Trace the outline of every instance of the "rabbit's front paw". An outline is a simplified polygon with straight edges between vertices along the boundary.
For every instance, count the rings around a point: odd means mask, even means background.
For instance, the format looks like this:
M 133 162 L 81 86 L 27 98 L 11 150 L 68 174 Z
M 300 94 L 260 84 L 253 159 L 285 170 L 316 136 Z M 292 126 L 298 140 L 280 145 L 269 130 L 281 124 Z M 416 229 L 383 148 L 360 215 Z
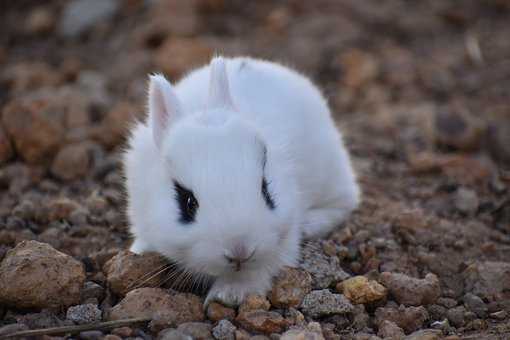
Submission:
M 206 298 L 205 304 L 206 306 L 211 302 L 215 301 L 228 306 L 234 307 L 240 305 L 241 303 L 249 292 L 247 288 L 240 285 L 223 283 L 215 283 L 211 288 Z
M 271 276 L 261 273 L 253 273 L 252 275 L 247 274 L 240 278 L 235 279 L 237 280 L 220 278 L 213 284 L 206 298 L 205 305 L 206 306 L 211 302 L 216 301 L 228 306 L 239 306 L 249 293 L 264 295 L 271 286 Z

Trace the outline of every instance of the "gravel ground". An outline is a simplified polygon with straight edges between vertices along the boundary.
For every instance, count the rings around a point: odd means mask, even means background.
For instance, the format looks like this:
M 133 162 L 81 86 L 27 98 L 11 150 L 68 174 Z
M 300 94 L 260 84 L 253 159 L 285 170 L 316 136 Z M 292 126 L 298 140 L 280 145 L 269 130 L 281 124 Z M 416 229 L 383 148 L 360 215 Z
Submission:
M 107 329 L 89 328 L 71 336 L 84 339 L 439 339 L 510 339 L 510 42 L 510 4 L 505 0 L 425 1 L 288 0 L 274 1 L 195 0 L 191 1 L 91 0 L 24 1 L 0 3 L 0 311 L 0 336 L 16 331 L 142 318 L 148 321 Z M 119 158 L 129 121 L 143 116 L 147 72 L 161 71 L 174 81 L 192 67 L 208 61 L 214 51 L 230 55 L 250 55 L 282 61 L 308 74 L 323 88 L 346 139 L 363 191 L 363 203 L 350 220 L 325 239 L 304 244 L 301 268 L 286 268 L 276 279 L 268 296 L 250 296 L 237 310 L 214 302 L 203 310 L 204 287 L 189 284 L 170 262 L 153 253 L 141 256 L 125 251 L 130 243 L 124 212 L 125 203 Z

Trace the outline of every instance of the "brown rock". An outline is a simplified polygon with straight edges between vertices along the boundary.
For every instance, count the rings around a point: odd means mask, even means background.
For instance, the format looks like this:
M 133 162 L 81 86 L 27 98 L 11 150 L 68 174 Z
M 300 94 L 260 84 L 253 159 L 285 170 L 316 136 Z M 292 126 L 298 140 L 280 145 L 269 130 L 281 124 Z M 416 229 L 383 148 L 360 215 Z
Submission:
M 436 139 L 439 144 L 458 149 L 469 151 L 478 148 L 481 142 L 481 138 L 484 131 L 484 125 L 472 115 L 463 107 L 459 105 L 453 105 L 452 107 L 437 111 L 435 119 L 436 135 Z
M 49 161 L 64 138 L 63 117 L 63 113 L 54 111 L 50 106 L 48 102 L 44 100 L 35 100 L 30 102 L 12 101 L 5 106 L 3 110 L 2 122 L 9 137 L 13 142 L 16 150 L 28 163 L 45 163 Z
M 258 310 L 252 310 L 244 311 L 240 312 L 236 318 L 236 322 L 244 328 L 249 331 L 263 333 L 267 334 L 276 333 L 280 333 L 288 326 L 288 322 L 278 313 L 270 311 L 260 309 Z
M 388 338 L 394 340 L 399 340 L 404 339 L 405 335 L 404 331 L 393 322 L 392 321 L 384 320 L 379 326 L 378 335 L 379 337 L 384 338 Z
M 179 38 L 169 37 L 158 50 L 155 57 L 155 62 L 156 66 L 171 78 L 175 78 L 179 77 L 192 68 L 208 63 L 214 50 L 203 40 L 198 38 Z
M 204 317 L 202 301 L 196 295 L 180 293 L 175 295 L 171 295 L 165 290 L 158 288 L 138 288 L 127 293 L 126 297 L 111 309 L 108 315 L 108 320 L 118 320 L 128 318 L 144 318 L 152 319 L 150 326 L 151 330 L 157 332 L 165 328 L 174 327 L 184 322 L 203 321 Z
M 81 290 L 85 279 L 85 273 L 82 263 L 69 256 L 58 251 L 47 244 L 31 241 L 23 241 L 13 249 L 9 251 L 0 265 L 0 302 L 19 308 L 57 308 L 79 303 Z
M 53 221 L 65 219 L 67 220 L 74 211 L 80 208 L 80 205 L 76 202 L 72 200 L 65 197 L 53 199 L 49 202 L 47 211 L 48 217 L 47 215 L 49 221 Z
M 110 332 L 123 338 L 132 336 L 133 334 L 133 329 L 129 327 L 125 326 L 123 327 L 115 328 Z
M 490 177 L 491 172 L 487 165 L 482 162 L 478 159 L 464 155 L 459 155 L 453 154 L 449 155 L 427 152 L 419 152 L 417 153 L 410 153 L 408 156 L 411 170 L 415 173 L 428 173 L 439 172 L 458 183 L 466 185 L 472 185 L 486 180 Z
M 443 336 L 441 330 L 429 329 L 424 329 L 422 330 L 416 331 L 404 338 L 406 340 L 438 340 L 443 339 Z
M 235 318 L 236 314 L 235 310 L 231 308 L 226 307 L 216 302 L 212 302 L 208 305 L 207 310 L 207 318 L 215 322 L 219 321 L 223 319 L 232 320 Z
M 57 177 L 63 180 L 73 180 L 85 176 L 88 172 L 91 165 L 90 144 L 86 143 L 80 143 L 64 146 L 58 153 L 53 161 L 51 168 L 51 172 Z
M 495 262 L 487 261 L 485 262 L 476 262 L 468 266 L 463 273 L 465 285 L 465 291 L 470 292 L 482 298 L 486 298 L 490 300 L 499 300 L 499 297 L 506 291 L 510 291 L 510 263 L 502 262 Z
M 383 299 L 387 296 L 388 290 L 382 285 L 375 281 L 369 281 L 366 277 L 362 276 L 356 276 L 337 284 L 337 290 L 345 295 L 352 303 L 357 304 L 364 304 L 374 302 Z
M 90 129 L 90 137 L 108 149 L 112 149 L 122 143 L 128 131 L 129 124 L 133 121 L 136 108 L 133 104 L 126 102 L 120 102 L 113 107 L 106 115 L 100 124 Z
M 266 17 L 266 26 L 268 30 L 272 33 L 277 34 L 282 34 L 286 32 L 288 27 L 292 20 L 292 15 L 288 8 L 283 6 L 281 7 L 277 7 L 272 10 Z
M 0 165 L 1 165 L 5 163 L 13 157 L 14 153 L 11 142 L 7 136 L 7 135 L 2 126 L 0 126 Z
M 410 333 L 422 327 L 425 321 L 429 318 L 427 310 L 423 306 L 417 307 L 406 307 L 402 305 L 398 308 L 388 307 L 381 307 L 376 309 L 375 314 L 375 322 L 378 326 L 380 328 L 385 320 L 391 321 L 401 328 L 407 333 Z
M 312 278 L 306 271 L 290 267 L 286 267 L 281 270 L 279 274 L 276 278 L 270 295 L 270 299 L 273 306 L 280 308 L 296 307 L 300 305 L 305 295 L 311 291 Z
M 380 280 L 389 290 L 389 291 L 396 300 L 398 302 L 408 306 L 415 306 L 431 304 L 437 301 L 441 293 L 440 288 L 439 281 L 436 275 L 430 273 L 426 275 L 424 279 L 418 279 L 410 277 L 404 274 L 397 273 L 383 272 L 380 276 Z
M 198 16 L 197 6 L 204 1 L 191 0 L 187 1 L 172 0 L 168 0 L 155 3 L 150 10 L 151 26 L 144 29 L 144 35 L 146 42 L 149 46 L 154 45 L 154 40 L 160 36 L 174 35 L 175 36 L 192 36 L 196 33 L 200 23 Z
M 48 33 L 54 28 L 55 24 L 55 17 L 51 10 L 47 8 L 43 7 L 37 7 L 29 13 L 25 23 L 25 29 L 27 33 L 32 34 L 43 34 Z
M 271 305 L 265 296 L 260 295 L 256 294 L 249 294 L 244 300 L 240 306 L 239 307 L 239 312 L 255 310 L 264 310 L 268 311 L 271 306 Z
M 143 287 L 158 287 L 168 274 L 168 270 L 163 270 L 168 267 L 168 263 L 158 254 L 154 253 L 150 253 L 139 255 L 125 250 L 120 252 L 105 263 L 103 270 L 106 276 L 110 289 L 117 295 L 123 296 L 133 289 Z
M 355 49 L 352 49 L 342 54 L 339 58 L 340 66 L 342 67 L 343 75 L 343 82 L 346 87 L 353 89 L 358 89 L 363 85 L 372 80 L 378 75 L 379 69 L 377 62 L 371 55 L 363 51 Z

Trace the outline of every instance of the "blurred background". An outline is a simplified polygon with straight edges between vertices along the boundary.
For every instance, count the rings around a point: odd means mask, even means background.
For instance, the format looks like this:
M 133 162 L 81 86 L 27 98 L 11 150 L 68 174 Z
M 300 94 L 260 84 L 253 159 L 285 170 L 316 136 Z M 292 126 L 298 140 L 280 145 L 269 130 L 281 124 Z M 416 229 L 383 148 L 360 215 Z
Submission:
M 467 152 L 484 151 L 495 161 L 508 164 L 510 160 L 509 102 L 510 82 L 510 3 L 505 0 L 425 1 L 387 0 L 383 1 L 329 0 L 308 1 L 170 0 L 106 0 L 38 1 L 23 0 L 0 2 L 0 104 L 4 112 L 26 100 L 56 108 L 51 122 L 59 132 L 49 134 L 56 142 L 95 139 L 104 147 L 111 148 L 120 142 L 122 121 L 131 114 L 142 115 L 148 72 L 162 72 L 174 82 L 193 67 L 207 62 L 214 53 L 229 55 L 248 55 L 276 60 L 295 67 L 317 81 L 328 97 L 336 115 L 352 128 L 347 134 L 365 134 L 360 130 L 352 129 L 353 124 L 382 134 L 384 142 L 375 144 L 384 154 L 397 142 L 396 157 L 407 157 L 406 152 L 443 150 Z M 18 142 L 8 114 L 4 115 L 0 161 L 22 159 L 35 164 L 42 160 L 49 162 L 57 149 L 24 151 L 26 143 Z M 96 128 L 104 122 L 120 122 L 105 127 L 108 132 L 102 133 Z M 45 146 L 35 142 L 35 149 Z M 11 138 L 8 144 L 4 129 Z M 378 138 L 372 132 L 369 139 Z
M 254 56 L 282 62 L 310 76 L 324 91 L 350 151 L 364 192 L 363 205 L 343 227 L 322 244 L 335 255 L 336 249 L 343 268 L 353 274 L 392 270 L 420 278 L 430 271 L 440 278 L 443 297 L 458 299 L 471 290 L 482 297 L 492 311 L 510 310 L 508 278 L 510 268 L 510 0 L 370 0 L 283 0 L 279 1 L 205 0 L 79 0 L 63 1 L 18 0 L 0 2 L 0 259 L 21 240 L 36 239 L 83 261 L 89 280 L 105 285 L 105 275 L 100 271 L 106 261 L 128 244 L 120 155 L 126 135 L 126 124 L 136 117 L 143 117 L 148 73 L 161 71 L 174 82 L 192 68 L 208 62 L 213 54 Z M 430 310 L 432 320 L 443 320 L 445 307 Z
M 104 229 L 93 229 L 101 235 L 95 249 L 113 236 L 118 246 L 126 241 L 123 197 L 119 158 L 128 122 L 135 117 L 143 117 L 148 72 L 162 72 L 174 82 L 192 68 L 208 62 L 212 54 L 247 55 L 275 60 L 294 67 L 314 79 L 327 96 L 350 149 L 368 202 L 390 199 L 429 209 L 432 213 L 447 216 L 471 216 L 483 211 L 490 226 L 508 233 L 509 202 L 506 189 L 510 158 L 510 2 L 504 0 L 426 1 L 387 0 L 383 1 L 331 0 L 306 1 L 170 0 L 107 0 L 37 1 L 0 2 L 0 105 L 2 116 L 0 128 L 0 183 L 2 187 L 0 210 L 3 226 L 21 232 L 12 237 L 45 237 L 52 242 L 64 242 L 52 236 L 67 232 L 59 223 L 48 228 L 48 221 L 61 221 L 74 212 L 70 225 L 106 225 L 122 232 L 103 238 Z M 47 206 L 48 196 L 72 198 L 81 203 L 53 217 L 31 210 Z M 85 254 L 88 247 L 70 251 Z M 16 217 L 10 212 L 18 208 Z

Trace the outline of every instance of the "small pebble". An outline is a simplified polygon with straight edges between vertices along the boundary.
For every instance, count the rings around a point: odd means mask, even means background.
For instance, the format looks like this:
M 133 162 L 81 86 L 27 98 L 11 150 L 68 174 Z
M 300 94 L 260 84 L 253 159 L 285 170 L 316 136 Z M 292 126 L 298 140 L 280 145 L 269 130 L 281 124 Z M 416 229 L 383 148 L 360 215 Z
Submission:
M 220 320 L 217 325 L 213 328 L 212 333 L 215 339 L 220 340 L 233 340 L 235 339 L 235 335 L 236 327 L 228 320 Z
M 66 315 L 67 319 L 72 321 L 77 324 L 86 324 L 96 322 L 101 320 L 102 313 L 100 309 L 96 305 L 90 304 L 83 304 L 85 305 L 80 305 L 69 307 Z

